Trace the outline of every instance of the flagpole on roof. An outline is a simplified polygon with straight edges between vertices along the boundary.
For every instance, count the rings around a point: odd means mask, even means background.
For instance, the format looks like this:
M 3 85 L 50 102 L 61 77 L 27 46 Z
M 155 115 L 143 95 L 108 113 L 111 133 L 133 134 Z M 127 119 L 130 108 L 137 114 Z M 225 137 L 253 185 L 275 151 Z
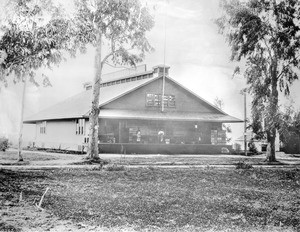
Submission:
M 161 111 L 164 112 L 164 104 L 165 88 L 165 67 L 166 51 L 166 18 L 167 4 L 167 0 L 165 2 L 164 22 L 164 49 L 163 66 L 163 73 L 162 86 L 162 90 L 161 107 Z

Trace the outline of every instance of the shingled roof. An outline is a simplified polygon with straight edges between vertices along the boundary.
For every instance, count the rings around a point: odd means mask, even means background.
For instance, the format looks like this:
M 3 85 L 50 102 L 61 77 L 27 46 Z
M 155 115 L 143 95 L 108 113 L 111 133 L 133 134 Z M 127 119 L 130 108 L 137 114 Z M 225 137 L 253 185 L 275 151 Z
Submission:
M 92 89 L 86 90 L 59 103 L 52 106 L 33 115 L 29 117 L 24 120 L 25 123 L 32 123 L 37 121 L 52 120 L 64 119 L 79 118 L 88 117 L 91 106 Z M 134 90 L 135 88 L 140 87 L 147 83 L 151 82 L 157 79 L 158 78 L 153 78 L 143 79 L 135 81 L 123 83 L 119 85 L 113 85 L 104 87 L 100 89 L 100 99 L 99 106 L 103 105 L 110 101 L 123 95 Z

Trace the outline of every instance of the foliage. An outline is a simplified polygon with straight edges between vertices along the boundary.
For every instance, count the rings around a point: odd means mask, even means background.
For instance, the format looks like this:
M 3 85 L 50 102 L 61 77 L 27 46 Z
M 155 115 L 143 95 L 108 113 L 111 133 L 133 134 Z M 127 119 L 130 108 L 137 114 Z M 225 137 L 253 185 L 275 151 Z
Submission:
M 76 3 L 76 13 L 74 21 L 76 29 L 76 45 L 81 51 L 85 51 L 87 45 L 92 45 L 96 49 L 95 62 L 95 74 L 94 78 L 92 103 L 89 120 L 90 125 L 88 157 L 96 159 L 99 158 L 98 143 L 98 130 L 99 126 L 98 118 L 100 110 L 99 107 L 100 86 L 103 64 L 108 64 L 113 66 L 118 65 L 126 65 L 133 66 L 142 61 L 146 53 L 153 50 L 146 37 L 146 32 L 151 30 L 154 24 L 153 19 L 149 12 L 148 6 L 142 6 L 139 0 L 117 1 L 119 0 L 78 0 Z
M 8 81 L 7 77 L 13 78 L 14 83 L 24 80 L 27 75 L 30 81 L 37 85 L 40 85 L 35 78 L 36 71 L 42 67 L 52 68 L 55 65 L 59 64 L 63 59 L 63 55 L 62 50 L 70 50 L 71 37 L 72 37 L 70 22 L 63 17 L 60 7 L 54 5 L 51 0 L 36 1 L 30 0 L 26 1 L 22 0 L 15 0 L 9 2 L 6 7 L 7 16 L 1 23 L 1 30 L 3 35 L 0 39 L 0 45 L 1 57 L 0 68 L 1 80 L 7 86 Z M 51 85 L 47 76 L 42 75 L 43 79 L 42 82 L 44 86 Z
M 9 144 L 8 139 L 4 137 L 0 137 L 0 150 L 2 151 L 6 151 L 7 148 L 8 150 Z
M 229 142 L 231 141 L 231 138 L 227 136 L 229 135 L 227 133 L 232 133 L 232 130 L 230 124 L 227 124 L 223 123 L 222 126 L 223 130 L 225 130 L 226 131 L 226 141 Z M 221 99 L 217 97 L 216 97 L 214 101 L 214 105 L 221 110 L 223 110 L 224 105 L 224 101 Z
M 252 127 L 254 132 L 261 135 L 265 133 L 268 141 L 271 145 L 271 156 L 267 158 L 271 161 L 275 161 L 275 145 L 276 129 L 279 129 L 279 115 L 278 92 L 280 91 L 287 95 L 290 93 L 290 86 L 294 80 L 298 79 L 297 70 L 299 67 L 300 33 L 299 23 L 300 11 L 300 2 L 297 0 L 278 1 L 266 0 L 251 0 L 246 2 L 235 0 L 224 1 L 222 6 L 224 10 L 225 14 L 216 21 L 219 27 L 221 33 L 225 34 L 229 44 L 232 50 L 231 59 L 238 61 L 245 60 L 246 64 L 246 69 L 244 73 L 248 86 L 248 92 L 253 96 L 252 105 L 252 119 L 253 123 Z M 234 71 L 239 72 L 239 67 Z
M 300 111 L 295 111 L 293 107 L 291 106 L 287 106 L 284 111 L 280 111 L 280 129 L 279 127 L 280 140 L 283 144 L 283 148 L 286 149 L 286 145 L 291 144 L 297 143 L 297 140 L 300 136 Z M 287 152 L 291 152 L 289 151 L 296 152 L 291 148 L 287 150 L 284 151 Z
M 254 167 L 250 164 L 243 161 L 241 162 L 239 162 L 235 164 L 237 170 L 238 169 L 250 169 Z
M 142 5 L 138 0 L 120 1 L 115 0 L 111 1 L 103 0 L 79 0 L 76 2 L 77 10 L 75 20 L 77 28 L 77 41 L 81 50 L 86 50 L 86 45 L 92 45 L 95 47 L 99 46 L 97 36 L 101 34 L 102 40 L 102 44 L 108 49 L 107 53 L 101 61 L 98 62 L 107 63 L 109 59 L 115 65 L 128 65 L 135 66 L 135 64 L 142 61 L 146 52 L 150 52 L 153 49 L 150 45 L 146 37 L 146 32 L 151 30 L 154 24 L 152 16 L 150 15 L 147 7 Z

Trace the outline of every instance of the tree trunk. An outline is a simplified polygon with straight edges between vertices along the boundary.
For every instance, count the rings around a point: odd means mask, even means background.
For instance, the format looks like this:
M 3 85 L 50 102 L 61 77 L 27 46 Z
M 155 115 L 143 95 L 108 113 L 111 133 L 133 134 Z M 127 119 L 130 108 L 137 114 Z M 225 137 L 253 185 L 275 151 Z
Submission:
M 96 160 L 100 159 L 99 154 L 98 146 L 99 124 L 99 116 L 100 110 L 99 106 L 100 86 L 101 81 L 102 65 L 101 60 L 102 40 L 101 36 L 99 33 L 97 40 L 98 44 L 96 49 L 95 62 L 95 73 L 93 87 L 92 104 L 91 111 L 89 117 L 90 128 L 89 131 L 89 139 L 88 158 Z
M 277 160 L 276 161 L 275 150 L 275 145 L 276 133 L 276 129 L 272 132 L 274 132 L 274 136 L 270 136 L 268 143 L 268 146 L 266 156 L 266 161 L 269 162 L 276 162 Z
M 24 110 L 25 100 L 26 86 L 27 80 L 27 76 L 25 76 L 24 80 L 22 96 L 21 103 L 21 112 L 19 132 L 18 145 L 18 162 L 19 162 L 23 161 L 22 150 L 22 143 L 23 127 L 23 122 Z
M 266 161 L 269 162 L 274 162 L 276 161 L 275 150 L 276 130 L 277 119 L 278 109 L 278 96 L 277 81 L 278 83 L 277 74 L 277 59 L 275 58 L 271 67 L 271 86 L 270 107 L 271 113 L 270 111 L 271 119 L 272 122 L 268 137 L 268 142 L 270 147 L 268 152 L 267 153 Z

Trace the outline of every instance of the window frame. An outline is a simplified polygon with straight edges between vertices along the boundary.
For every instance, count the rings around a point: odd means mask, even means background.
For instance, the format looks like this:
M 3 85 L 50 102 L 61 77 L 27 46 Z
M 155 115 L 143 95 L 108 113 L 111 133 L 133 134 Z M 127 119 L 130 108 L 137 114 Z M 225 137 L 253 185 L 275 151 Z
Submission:
M 77 118 L 79 119 L 75 119 L 75 134 L 78 135 L 85 135 L 85 119 L 83 118 Z
M 153 107 L 158 108 L 156 107 L 161 107 L 162 98 L 162 94 L 152 93 L 146 93 L 145 98 L 145 103 L 146 107 Z M 176 106 L 175 95 L 171 94 L 164 94 L 164 98 L 163 103 L 164 101 L 164 107 L 169 108 L 176 108 Z

